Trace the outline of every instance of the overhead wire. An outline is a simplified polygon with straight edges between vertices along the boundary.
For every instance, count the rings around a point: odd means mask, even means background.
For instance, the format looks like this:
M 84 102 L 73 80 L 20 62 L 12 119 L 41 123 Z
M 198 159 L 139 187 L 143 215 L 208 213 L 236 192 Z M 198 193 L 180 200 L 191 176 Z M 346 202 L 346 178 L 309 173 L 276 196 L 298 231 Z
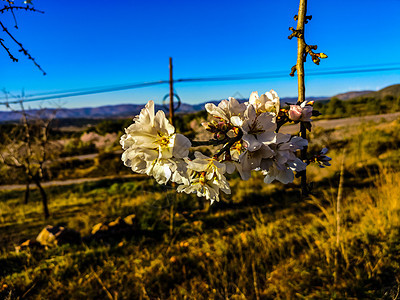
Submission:
M 160 80 L 158 81 L 138 83 L 88 88 L 76 89 L 44 93 L 31 94 L 24 97 L 18 97 L 18 100 L 8 101 L 8 96 L 0 99 L 7 99 L 5 102 L 0 102 L 0 105 L 5 105 L 23 102 L 44 101 L 63 98 L 110 92 L 146 87 L 170 83 L 169 80 Z M 287 71 L 281 71 L 279 72 L 267 72 L 251 73 L 204 77 L 184 78 L 174 80 L 174 83 L 197 82 L 230 81 L 244 80 L 267 79 L 288 77 Z M 379 72 L 400 70 L 400 63 L 393 63 L 389 64 L 378 64 L 359 66 L 342 67 L 326 69 L 323 71 L 314 71 L 307 72 L 307 76 L 318 76 L 359 73 Z M 390 67 L 382 67 L 384 66 L 392 66 Z M 399 67 L 393 67 L 397 65 Z M 17 98 L 14 95 L 13 98 Z
M 90 89 L 82 91 L 70 92 L 48 96 L 31 98 L 21 98 L 18 100 L 8 101 L 4 102 L 0 102 L 0 105 L 16 104 L 22 102 L 44 101 L 49 100 L 64 98 L 78 96 L 101 93 L 118 91 L 138 88 L 158 85 L 168 83 L 168 81 L 162 81 L 148 82 L 140 83 L 124 85 L 116 87 L 110 87 L 94 89 Z
M 174 80 L 174 82 L 189 82 L 218 81 L 241 80 L 265 78 L 278 78 L 287 77 L 287 71 L 275 71 L 273 72 L 264 72 L 250 73 L 215 76 L 191 78 L 186 78 Z M 376 64 L 362 65 L 350 66 L 331 68 L 325 68 L 324 72 L 312 73 L 306 73 L 309 75 L 318 75 L 341 74 L 335 72 L 340 70 L 340 71 L 344 73 L 352 73 L 347 69 L 361 69 L 359 70 L 352 70 L 353 73 L 362 72 L 367 68 L 372 68 L 388 66 L 400 66 L 400 62 L 393 62 L 395 63 Z M 29 94 L 25 95 L 25 98 L 30 98 L 40 96 L 46 96 L 62 94 L 69 93 L 91 91 L 103 90 L 103 89 L 112 91 L 114 88 L 117 92 L 120 88 L 122 84 L 116 85 L 97 87 L 82 88 L 62 90 L 50 92 L 45 92 Z M 370 72 L 383 71 L 380 69 L 371 69 L 364 72 Z M 157 81 L 163 83 L 167 83 L 167 80 Z M 132 84 L 125 84 L 121 87 L 129 86 Z M 20 98 L 14 95 L 9 95 L 15 98 Z M 6 99 L 9 97 L 0 97 L 0 99 Z M 383 69 L 384 72 L 387 69 Z M 136 83 L 131 85 L 136 85 Z

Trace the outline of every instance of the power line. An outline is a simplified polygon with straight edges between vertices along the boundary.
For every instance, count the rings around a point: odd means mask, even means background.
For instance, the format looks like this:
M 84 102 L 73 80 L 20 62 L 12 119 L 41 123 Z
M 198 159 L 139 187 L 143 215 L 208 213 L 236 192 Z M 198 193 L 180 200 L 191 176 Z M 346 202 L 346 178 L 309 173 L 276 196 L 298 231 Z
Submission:
M 85 95 L 102 93 L 118 91 L 122 90 L 139 88 L 144 87 L 153 86 L 168 83 L 168 81 L 162 81 L 150 82 L 140 83 L 125 85 L 114 87 L 109 87 L 94 89 L 87 89 L 82 91 L 70 92 L 62 94 L 58 94 L 50 96 L 31 98 L 33 99 L 22 99 L 11 101 L 4 102 L 0 102 L 3 105 L 20 103 L 21 101 L 26 102 L 41 101 L 57 99 Z
M 287 77 L 287 70 L 285 71 L 263 72 L 251 73 L 237 74 L 192 78 L 186 78 L 175 80 L 173 82 L 193 82 L 216 81 L 245 80 L 249 79 L 280 78 Z M 312 76 L 318 75 L 341 74 L 336 72 L 351 73 L 366 72 L 387 71 L 393 69 L 376 69 L 377 67 L 392 66 L 400 66 L 400 62 L 396 62 L 392 63 L 378 64 L 361 65 L 341 67 L 331 68 L 325 68 L 323 72 L 306 73 Z M 88 91 L 90 95 L 93 91 L 102 90 L 117 91 L 121 89 L 127 89 L 124 87 L 134 86 L 131 88 L 135 88 L 136 83 L 132 84 L 116 85 L 109 86 L 95 87 L 72 89 L 62 90 L 51 92 L 34 93 L 34 94 L 25 95 L 24 98 L 30 98 L 40 96 L 54 96 L 69 93 L 78 93 Z M 156 81 L 160 83 L 167 83 L 167 80 Z M 20 97 L 14 95 L 10 95 L 14 98 L 20 99 Z M 0 99 L 7 99 L 7 97 L 0 97 Z M 364 69 L 369 68 L 371 69 Z M 356 69 L 358 70 L 351 70 Z
M 22 102 L 44 101 L 63 98 L 79 96 L 124 90 L 152 86 L 169 83 L 169 80 L 162 80 L 158 81 L 111 86 L 79 89 L 59 91 L 60 92 L 44 93 L 30 95 L 26 98 L 12 101 L 0 102 L 0 105 L 14 104 Z M 229 75 L 221 76 L 185 78 L 174 80 L 174 83 L 197 82 L 228 81 L 247 80 L 262 79 L 283 78 L 288 77 L 287 71 L 283 71 L 279 72 L 265 72 Z M 307 76 L 319 76 L 345 74 L 379 72 L 400 70 L 400 67 L 375 68 L 380 66 L 387 66 L 400 65 L 400 63 L 393 63 L 391 64 L 385 64 L 367 65 L 370 67 L 374 66 L 374 68 L 365 69 L 366 66 L 355 66 L 343 68 L 332 68 L 325 71 L 309 72 L 308 71 Z M 34 97 L 42 95 L 44 97 Z
M 282 74 L 275 74 L 260 73 L 252 75 L 248 74 L 249 75 L 231 75 L 223 77 L 207 77 L 193 78 L 179 79 L 174 82 L 185 82 L 218 81 L 228 81 L 243 80 L 258 79 L 281 78 L 288 77 L 288 73 Z M 394 67 L 392 68 L 366 69 L 344 70 L 332 71 L 312 72 L 308 72 L 306 76 L 332 75 L 340 74 L 361 73 L 374 72 L 391 71 L 396 70 L 400 70 L 400 67 Z

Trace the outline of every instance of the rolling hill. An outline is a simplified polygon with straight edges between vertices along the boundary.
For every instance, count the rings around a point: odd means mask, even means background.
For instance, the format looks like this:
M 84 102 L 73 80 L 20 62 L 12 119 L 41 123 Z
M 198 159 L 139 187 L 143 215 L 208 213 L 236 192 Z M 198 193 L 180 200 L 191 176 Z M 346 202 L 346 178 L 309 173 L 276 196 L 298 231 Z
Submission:
M 124 118 L 131 117 L 140 113 L 140 111 L 144 106 L 144 104 L 121 104 L 119 105 L 111 105 L 96 107 L 90 107 L 66 109 L 67 108 L 61 109 L 57 112 L 57 118 L 61 119 L 72 118 L 86 118 L 91 119 L 114 118 Z M 378 91 L 354 91 L 338 94 L 332 97 L 307 97 L 307 100 L 310 100 L 327 102 L 332 98 L 337 98 L 341 100 L 348 100 L 360 97 L 370 97 L 380 99 L 388 95 L 391 95 L 396 98 L 400 96 L 400 84 L 396 84 L 384 88 Z M 198 104 L 192 104 L 182 103 L 177 113 L 185 113 L 196 112 L 204 109 L 204 105 L 211 102 L 217 105 L 221 100 L 214 100 Z M 0 111 L 0 122 L 6 122 L 18 120 L 21 118 L 21 114 L 17 112 L 5 111 Z M 281 98 L 281 103 L 295 103 L 298 99 L 294 97 Z M 35 115 L 39 113 L 39 110 L 27 110 L 28 115 Z M 161 105 L 156 105 L 156 110 L 162 110 L 167 111 L 167 108 Z M 242 102 L 249 100 L 247 99 L 237 99 Z

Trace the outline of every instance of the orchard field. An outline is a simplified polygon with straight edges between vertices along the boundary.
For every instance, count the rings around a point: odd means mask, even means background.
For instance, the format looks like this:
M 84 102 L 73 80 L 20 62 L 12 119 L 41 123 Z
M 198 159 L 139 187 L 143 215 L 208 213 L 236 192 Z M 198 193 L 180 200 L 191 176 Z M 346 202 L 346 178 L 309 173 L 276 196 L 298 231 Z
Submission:
M 368 122 L 346 122 L 333 128 L 321 128 L 315 123 L 310 137 L 312 150 L 327 146 L 333 166 L 322 169 L 315 165 L 308 168 L 308 179 L 312 186 L 311 196 L 301 199 L 298 179 L 286 186 L 279 183 L 265 184 L 262 176 L 255 175 L 247 182 L 236 175 L 229 178 L 232 189 L 231 195 L 223 195 L 220 202 L 212 204 L 196 196 L 178 193 L 170 187 L 160 185 L 148 177 L 132 176 L 130 170 L 121 164 L 117 133 L 107 141 L 98 142 L 96 156 L 79 158 L 94 141 L 78 144 L 81 149 L 73 150 L 67 141 L 64 146 L 73 158 L 59 161 L 53 169 L 53 180 L 96 177 L 96 180 L 67 185 L 50 185 L 45 188 L 49 198 L 50 218 L 44 221 L 39 191 L 32 189 L 28 204 L 24 204 L 24 189 L 2 189 L 0 193 L 0 298 L 9 299 L 261 299 L 336 299 L 397 298 L 400 290 L 400 185 L 399 159 L 400 155 L 400 119 L 396 116 L 387 119 L 380 117 Z M 82 243 L 45 247 L 16 247 L 28 239 L 34 239 L 46 225 L 61 226 L 78 231 L 82 237 Z M 110 231 L 112 225 L 130 216 L 129 230 Z M 60 139 L 79 139 L 83 132 L 63 133 Z M 339 211 L 337 208 L 339 179 L 344 182 Z M 3 184 L 20 183 L 17 178 L 3 176 Z M 191 128 L 182 126 L 181 131 L 199 130 L 193 123 Z M 97 134 L 101 137 L 113 133 L 99 132 L 101 126 L 96 126 Z M 342 160 L 344 164 L 344 172 L 340 175 Z M 99 236 L 99 222 L 104 225 Z M 200 113 L 190 119 L 202 118 Z

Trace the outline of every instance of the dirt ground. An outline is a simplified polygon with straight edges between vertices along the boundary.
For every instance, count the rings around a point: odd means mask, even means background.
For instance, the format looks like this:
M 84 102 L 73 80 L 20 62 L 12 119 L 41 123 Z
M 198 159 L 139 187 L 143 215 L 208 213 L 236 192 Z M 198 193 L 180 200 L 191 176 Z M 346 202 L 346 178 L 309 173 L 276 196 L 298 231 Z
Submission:
M 312 122 L 313 127 L 321 127 L 325 129 L 331 129 L 339 127 L 343 127 L 353 125 L 357 125 L 362 123 L 371 121 L 378 122 L 383 119 L 388 122 L 390 122 L 400 117 L 400 112 L 395 112 L 397 113 L 384 114 L 367 116 L 347 118 L 327 120 L 319 120 Z M 284 133 L 296 134 L 299 130 L 299 124 L 294 124 L 292 125 L 288 125 L 281 128 L 279 132 Z

